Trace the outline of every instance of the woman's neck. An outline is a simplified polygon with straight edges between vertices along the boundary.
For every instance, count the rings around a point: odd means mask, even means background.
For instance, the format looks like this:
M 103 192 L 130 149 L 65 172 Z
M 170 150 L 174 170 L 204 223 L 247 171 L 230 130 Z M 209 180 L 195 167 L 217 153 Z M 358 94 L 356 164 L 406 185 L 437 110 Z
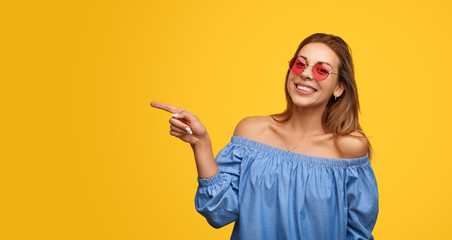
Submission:
M 302 108 L 294 106 L 292 116 L 285 125 L 285 131 L 288 136 L 296 137 L 301 139 L 310 136 L 314 134 L 324 133 L 324 130 L 322 124 L 323 113 L 325 109 L 319 108 Z

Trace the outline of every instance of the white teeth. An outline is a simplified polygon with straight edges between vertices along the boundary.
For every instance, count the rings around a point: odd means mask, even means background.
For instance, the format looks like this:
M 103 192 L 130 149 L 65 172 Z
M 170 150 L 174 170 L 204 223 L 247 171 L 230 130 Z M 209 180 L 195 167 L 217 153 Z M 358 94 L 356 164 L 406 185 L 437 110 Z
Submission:
M 313 92 L 316 91 L 310 88 L 305 87 L 300 85 L 297 85 L 297 88 L 303 90 L 310 92 Z

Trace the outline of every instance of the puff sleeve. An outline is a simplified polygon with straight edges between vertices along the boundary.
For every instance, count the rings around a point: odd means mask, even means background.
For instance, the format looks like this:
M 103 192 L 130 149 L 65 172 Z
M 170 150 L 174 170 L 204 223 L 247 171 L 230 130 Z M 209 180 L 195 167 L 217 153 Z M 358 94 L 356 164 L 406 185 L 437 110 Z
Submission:
M 374 239 L 371 233 L 376 222 L 379 209 L 378 196 L 378 191 L 376 179 L 372 168 L 370 162 L 368 162 L 362 165 L 351 167 L 347 169 L 346 195 L 348 210 L 347 233 L 347 240 L 361 240 Z
M 245 152 L 245 147 L 242 145 L 232 143 L 228 143 L 217 155 L 215 159 L 219 170 L 217 174 L 210 178 L 202 179 L 198 178 L 198 183 L 199 183 L 195 197 L 195 207 L 198 212 L 205 217 L 209 224 L 215 228 L 220 228 L 238 219 L 239 215 L 238 193 L 239 189 L 240 167 L 243 156 Z

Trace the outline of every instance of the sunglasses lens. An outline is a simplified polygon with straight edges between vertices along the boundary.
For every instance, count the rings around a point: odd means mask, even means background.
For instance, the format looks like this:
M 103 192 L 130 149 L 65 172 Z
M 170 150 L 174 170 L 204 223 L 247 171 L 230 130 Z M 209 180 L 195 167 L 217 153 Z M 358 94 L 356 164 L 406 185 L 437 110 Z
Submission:
M 289 66 L 290 70 L 295 74 L 299 74 L 303 72 L 306 67 L 306 64 L 303 58 L 299 57 L 295 57 L 290 61 Z
M 314 77 L 318 80 L 322 80 L 326 79 L 331 71 L 330 67 L 326 64 L 324 63 L 320 63 L 320 62 L 316 64 L 315 64 L 313 68 L 313 73 Z

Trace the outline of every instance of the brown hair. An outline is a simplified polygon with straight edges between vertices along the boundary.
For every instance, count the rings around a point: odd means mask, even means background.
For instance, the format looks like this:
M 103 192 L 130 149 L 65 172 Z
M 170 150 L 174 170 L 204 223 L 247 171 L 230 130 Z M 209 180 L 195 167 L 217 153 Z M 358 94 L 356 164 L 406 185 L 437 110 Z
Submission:
M 338 82 L 343 84 L 344 90 L 341 96 L 336 101 L 332 95 L 327 105 L 322 120 L 323 128 L 333 134 L 335 140 L 340 136 L 347 135 L 360 138 L 365 138 L 368 146 L 369 160 L 371 160 L 374 152 L 370 142 L 360 126 L 358 119 L 358 115 L 360 111 L 358 96 L 354 73 L 354 66 L 352 60 L 350 47 L 343 39 L 338 36 L 322 33 L 315 33 L 302 41 L 295 52 L 294 57 L 296 57 L 301 48 L 309 43 L 322 43 L 326 45 L 335 52 L 339 59 L 339 68 Z M 288 69 L 284 86 L 287 105 L 285 110 L 282 113 L 270 115 L 277 123 L 286 123 L 291 117 L 293 110 L 293 102 L 287 90 L 287 83 L 290 70 Z M 349 135 L 352 131 L 358 131 L 365 136 L 359 136 Z M 281 118 L 279 121 L 277 118 Z

